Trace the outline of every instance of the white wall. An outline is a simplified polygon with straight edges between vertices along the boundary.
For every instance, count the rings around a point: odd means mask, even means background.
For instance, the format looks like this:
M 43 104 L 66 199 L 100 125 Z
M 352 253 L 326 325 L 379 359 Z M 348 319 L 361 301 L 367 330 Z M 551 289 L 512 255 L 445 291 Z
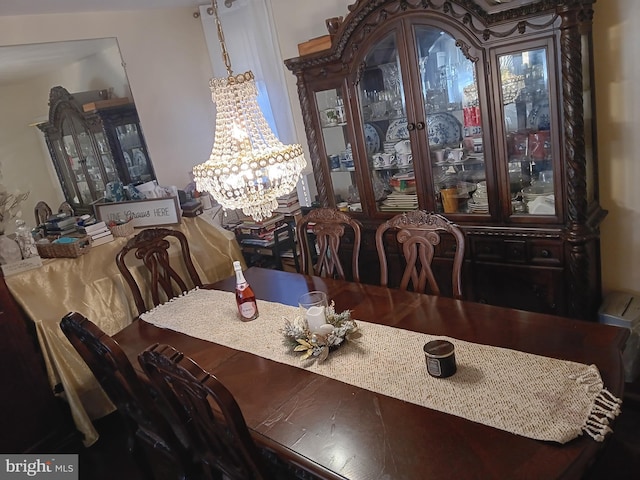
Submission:
M 640 30 L 637 23 L 640 18 L 640 3 L 636 0 L 601 0 L 594 5 L 594 36 L 596 83 L 600 194 L 601 204 L 610 212 L 602 226 L 602 266 L 604 291 L 621 290 L 640 295 L 640 128 L 640 63 L 638 59 L 640 52 Z

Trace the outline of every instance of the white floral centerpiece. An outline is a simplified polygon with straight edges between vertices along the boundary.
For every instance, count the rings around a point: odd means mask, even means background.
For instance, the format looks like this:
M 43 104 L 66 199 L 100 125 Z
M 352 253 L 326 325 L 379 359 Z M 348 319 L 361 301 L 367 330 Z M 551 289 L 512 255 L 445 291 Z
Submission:
M 20 246 L 15 240 L 4 235 L 8 222 L 14 218 L 21 216 L 20 208 L 20 204 L 28 198 L 30 192 L 24 193 L 9 193 L 4 185 L 0 182 L 0 265 L 10 264 L 22 260 L 22 254 Z
M 314 332 L 310 331 L 306 320 L 301 316 L 296 317 L 293 321 L 285 320 L 285 325 L 282 331 L 285 344 L 293 349 L 293 351 L 302 353 L 301 359 L 305 360 L 311 358 L 320 362 L 324 361 L 328 356 L 330 351 L 340 346 L 345 340 L 354 340 L 361 337 L 356 322 L 351 319 L 351 311 L 347 310 L 336 314 L 334 302 L 326 309 L 326 318 L 327 324 L 334 328 L 328 333 Z
M 0 235 L 4 234 L 6 226 L 9 221 L 17 217 L 21 216 L 20 205 L 29 197 L 29 192 L 23 193 L 17 192 L 13 193 L 9 193 L 4 185 L 0 183 Z

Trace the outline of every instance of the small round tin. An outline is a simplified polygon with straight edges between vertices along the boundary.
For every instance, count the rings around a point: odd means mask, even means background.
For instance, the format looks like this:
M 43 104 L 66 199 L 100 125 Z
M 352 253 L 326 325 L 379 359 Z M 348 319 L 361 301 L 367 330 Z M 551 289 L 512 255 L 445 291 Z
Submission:
M 431 376 L 439 378 L 446 378 L 456 373 L 456 366 L 454 346 L 451 342 L 444 340 L 434 340 L 425 344 L 423 348 L 428 372 Z

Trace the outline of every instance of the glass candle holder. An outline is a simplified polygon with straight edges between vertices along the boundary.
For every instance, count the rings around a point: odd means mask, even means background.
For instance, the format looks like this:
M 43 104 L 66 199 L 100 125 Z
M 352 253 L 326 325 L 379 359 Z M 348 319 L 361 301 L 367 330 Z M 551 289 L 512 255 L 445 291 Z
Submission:
M 326 293 L 321 291 L 312 291 L 302 295 L 298 301 L 302 317 L 306 320 L 309 329 L 312 333 L 319 331 L 320 327 L 326 323 L 326 310 L 328 306 L 328 302 Z

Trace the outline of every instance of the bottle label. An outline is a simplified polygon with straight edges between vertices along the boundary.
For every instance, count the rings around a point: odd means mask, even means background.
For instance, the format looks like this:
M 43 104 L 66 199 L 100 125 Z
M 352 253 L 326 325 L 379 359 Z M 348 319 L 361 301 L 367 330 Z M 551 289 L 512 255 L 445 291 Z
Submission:
M 238 306 L 240 314 L 243 318 L 248 318 L 250 319 L 254 317 L 256 313 L 257 309 L 257 307 L 255 302 L 247 302 L 243 303 Z

